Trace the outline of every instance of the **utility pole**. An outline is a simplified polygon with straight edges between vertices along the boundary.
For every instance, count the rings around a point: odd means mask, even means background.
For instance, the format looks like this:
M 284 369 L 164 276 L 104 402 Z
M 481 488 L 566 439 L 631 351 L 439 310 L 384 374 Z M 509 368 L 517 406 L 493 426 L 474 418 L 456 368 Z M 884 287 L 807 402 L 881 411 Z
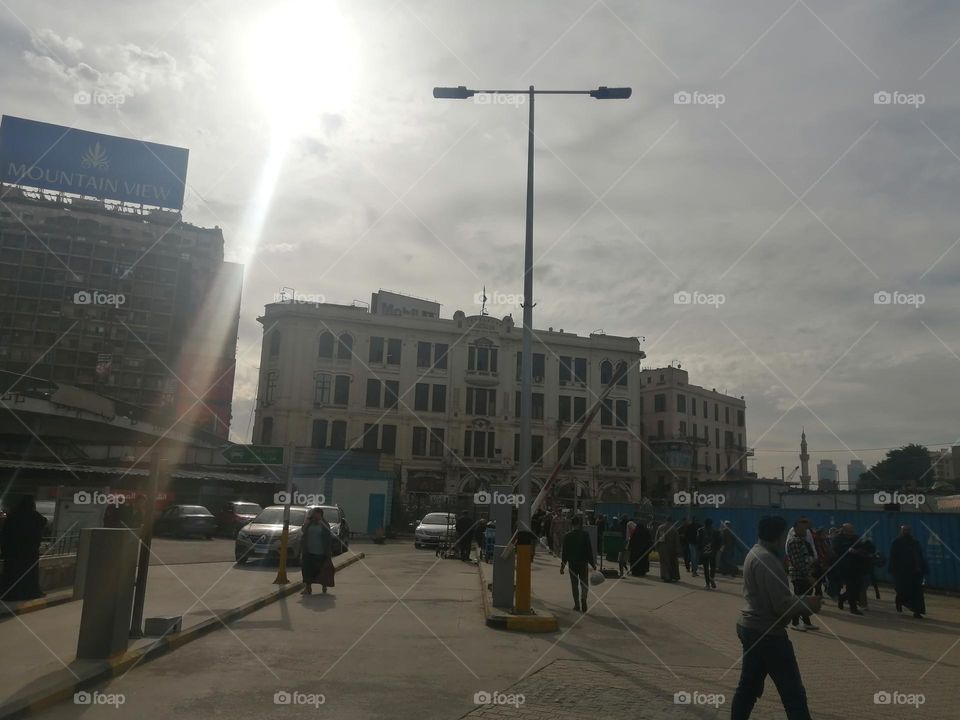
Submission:
M 293 473 L 295 445 L 292 441 L 286 450 L 287 456 L 287 471 L 286 494 L 284 506 L 283 525 L 279 558 L 278 572 L 273 584 L 285 584 L 289 583 L 286 572 L 289 535 L 290 509 L 293 489 Z

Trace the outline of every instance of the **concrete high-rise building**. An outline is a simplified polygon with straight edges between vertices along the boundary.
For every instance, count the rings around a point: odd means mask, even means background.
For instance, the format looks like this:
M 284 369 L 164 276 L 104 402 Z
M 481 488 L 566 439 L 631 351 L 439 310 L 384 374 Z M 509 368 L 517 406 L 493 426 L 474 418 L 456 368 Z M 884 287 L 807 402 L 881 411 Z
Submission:
M 817 469 L 818 489 L 822 490 L 835 491 L 838 489 L 839 477 L 838 469 L 835 463 L 829 459 L 822 459 L 818 462 Z
M 801 438 L 800 453 L 799 457 L 801 465 L 801 488 L 804 490 L 810 490 L 811 478 L 809 472 L 809 457 L 807 442 L 805 434 L 805 430 L 802 430 Z
M 747 458 L 754 456 L 746 442 L 745 403 L 743 397 L 735 397 L 689 383 L 688 372 L 679 367 L 669 366 L 664 368 L 646 369 L 640 373 L 641 389 L 640 403 L 645 447 L 644 471 L 647 485 L 653 495 L 664 496 L 698 483 L 725 480 L 744 480 L 747 476 Z
M 847 470 L 847 490 L 857 490 L 861 474 L 866 473 L 868 469 L 861 459 L 853 459 L 848 463 Z
M 370 308 L 329 303 L 280 302 L 267 305 L 260 321 L 264 329 L 253 440 L 259 444 L 338 449 L 357 449 L 391 455 L 399 472 L 402 502 L 415 502 L 414 496 L 467 496 L 493 484 L 514 482 L 519 451 L 521 330 L 509 315 L 501 319 L 456 311 L 451 318 L 441 318 L 439 303 L 382 291 L 374 293 Z M 640 362 L 644 357 L 637 338 L 592 333 L 587 337 L 551 328 L 535 331 L 533 356 L 532 487 L 540 487 L 621 361 L 632 369 L 615 388 L 559 476 L 556 496 L 572 500 L 575 487 L 580 498 L 637 502 L 641 499 Z
M 959 456 L 960 458 L 960 446 L 929 451 L 931 466 L 932 483 L 950 483 L 958 478 L 958 469 L 956 463 Z
M 201 228 L 182 221 L 179 212 L 141 210 L 100 201 L 52 195 L 3 186 L 0 210 L 0 371 L 5 371 L 5 386 L 14 385 L 22 375 L 89 390 L 117 401 L 117 413 L 165 426 L 179 421 L 227 438 L 229 432 L 243 267 L 224 261 L 224 238 L 220 228 Z

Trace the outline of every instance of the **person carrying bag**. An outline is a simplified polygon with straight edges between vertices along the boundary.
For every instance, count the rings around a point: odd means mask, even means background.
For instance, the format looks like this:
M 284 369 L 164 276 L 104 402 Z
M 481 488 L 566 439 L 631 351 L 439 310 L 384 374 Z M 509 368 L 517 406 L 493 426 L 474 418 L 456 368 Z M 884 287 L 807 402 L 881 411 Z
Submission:
M 322 509 L 315 508 L 308 512 L 307 519 L 301 530 L 302 560 L 302 572 L 304 587 L 302 594 L 307 595 L 312 594 L 312 584 L 321 584 L 323 593 L 335 585 L 334 578 L 335 571 L 332 561 L 332 531 L 324 519 Z

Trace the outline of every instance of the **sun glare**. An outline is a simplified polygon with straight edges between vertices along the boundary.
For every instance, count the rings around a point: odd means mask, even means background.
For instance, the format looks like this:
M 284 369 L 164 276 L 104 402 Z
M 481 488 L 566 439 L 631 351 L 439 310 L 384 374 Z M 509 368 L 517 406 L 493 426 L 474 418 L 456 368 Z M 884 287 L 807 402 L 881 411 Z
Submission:
M 271 208 L 275 190 L 291 145 L 297 138 L 315 133 L 321 126 L 322 114 L 343 112 L 348 104 L 355 80 L 356 57 L 353 36 L 336 3 L 331 0 L 287 0 L 257 16 L 254 20 L 245 50 L 249 65 L 248 86 L 255 93 L 270 124 L 269 149 L 255 186 L 255 194 L 247 207 L 240 235 L 240 260 L 250 273 L 253 258 L 260 244 L 264 225 Z
M 347 104 L 355 81 L 356 54 L 352 30 L 344 18 L 337 3 L 332 0 L 286 0 L 256 17 L 247 46 L 251 85 L 276 132 L 292 135 L 307 133 L 317 125 L 320 114 L 342 111 Z

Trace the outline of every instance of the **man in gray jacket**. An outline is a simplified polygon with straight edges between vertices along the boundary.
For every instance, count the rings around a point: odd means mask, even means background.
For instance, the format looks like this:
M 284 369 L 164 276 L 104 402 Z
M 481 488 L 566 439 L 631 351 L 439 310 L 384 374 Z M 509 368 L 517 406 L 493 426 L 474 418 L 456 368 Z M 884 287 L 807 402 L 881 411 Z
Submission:
M 795 617 L 819 613 L 820 599 L 813 597 L 798 597 L 791 591 L 782 556 L 788 523 L 781 517 L 763 517 L 759 523 L 757 544 L 747 554 L 743 569 L 744 580 L 743 593 L 747 603 L 737 624 L 737 633 L 743 647 L 741 676 L 731 706 L 731 720 L 747 720 L 763 691 L 765 678 L 769 674 L 776 685 L 789 720 L 811 720 L 806 695 L 793 647 L 786 633 L 786 625 Z

